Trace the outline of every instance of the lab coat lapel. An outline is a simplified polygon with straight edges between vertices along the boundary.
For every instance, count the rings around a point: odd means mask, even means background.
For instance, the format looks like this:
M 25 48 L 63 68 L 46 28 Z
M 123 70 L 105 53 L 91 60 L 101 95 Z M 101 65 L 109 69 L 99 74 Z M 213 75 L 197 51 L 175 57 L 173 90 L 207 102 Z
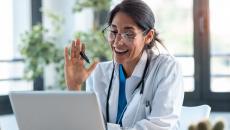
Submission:
M 117 113 L 117 106 L 118 100 L 118 96 L 117 96 L 119 92 L 119 78 L 117 68 L 117 66 L 115 66 L 114 76 L 112 80 L 110 95 L 109 102 L 109 112 L 110 122 L 115 122 L 116 120 L 116 114 L 113 113 Z M 109 72 L 107 74 L 106 72 L 106 77 L 104 78 L 107 78 L 102 80 L 105 80 L 110 81 L 112 73 L 112 71 L 107 71 Z M 107 87 L 104 90 L 106 95 L 108 95 L 109 83 L 108 81 Z M 111 69 L 110 67 L 111 70 L 113 69 L 111 65 Z
M 111 115 L 110 117 L 110 121 L 112 122 L 116 122 L 116 114 L 113 113 L 117 113 L 117 112 L 118 96 L 117 96 L 119 92 L 119 79 L 116 75 L 116 79 L 115 77 L 112 85 L 111 92 L 111 93 L 109 101 L 109 110 L 110 108 L 109 114 Z
M 134 121 L 136 120 L 139 114 L 139 112 L 137 111 L 139 111 L 142 104 L 141 99 L 142 95 L 140 93 L 140 89 L 136 90 L 132 98 L 128 103 L 128 105 L 123 117 L 123 120 L 122 121 L 124 126 L 130 127 L 132 126 Z M 136 115 L 137 117 L 135 117 Z
M 106 81 L 107 85 L 107 86 L 104 90 L 106 94 L 107 95 L 108 95 L 109 83 L 110 80 L 112 75 L 113 68 L 113 64 L 110 65 L 112 66 L 110 66 L 108 71 L 106 71 L 104 75 L 106 75 L 104 78 L 106 79 L 101 79 L 105 81 Z M 116 87 L 118 82 L 119 84 L 119 80 L 117 83 L 116 79 L 118 78 L 118 73 L 117 68 L 118 70 L 116 63 L 115 65 L 114 76 L 112 80 L 113 80 L 112 83 L 112 87 L 113 89 L 115 85 Z

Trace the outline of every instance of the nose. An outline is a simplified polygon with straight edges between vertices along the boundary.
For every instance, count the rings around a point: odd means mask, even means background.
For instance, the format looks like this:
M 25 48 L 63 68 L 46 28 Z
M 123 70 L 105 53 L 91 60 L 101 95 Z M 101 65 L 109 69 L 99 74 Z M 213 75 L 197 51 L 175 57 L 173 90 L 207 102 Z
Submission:
M 121 34 L 118 33 L 115 38 L 114 43 L 117 44 L 121 41 L 122 37 Z

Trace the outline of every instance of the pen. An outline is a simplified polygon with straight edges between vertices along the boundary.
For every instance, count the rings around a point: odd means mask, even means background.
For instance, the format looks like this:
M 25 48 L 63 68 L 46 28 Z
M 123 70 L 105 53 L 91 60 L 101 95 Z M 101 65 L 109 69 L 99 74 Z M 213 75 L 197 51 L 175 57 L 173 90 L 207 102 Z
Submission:
M 90 62 L 88 58 L 85 53 L 81 51 L 80 54 L 83 59 L 88 63 L 90 63 Z

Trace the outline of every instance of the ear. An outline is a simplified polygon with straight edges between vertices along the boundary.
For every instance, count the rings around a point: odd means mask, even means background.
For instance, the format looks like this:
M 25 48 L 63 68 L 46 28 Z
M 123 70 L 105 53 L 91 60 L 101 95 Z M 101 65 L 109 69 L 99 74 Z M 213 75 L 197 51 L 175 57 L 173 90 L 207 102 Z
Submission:
M 145 36 L 144 43 L 146 44 L 150 44 L 150 43 L 153 39 L 155 35 L 155 32 L 152 28 Z

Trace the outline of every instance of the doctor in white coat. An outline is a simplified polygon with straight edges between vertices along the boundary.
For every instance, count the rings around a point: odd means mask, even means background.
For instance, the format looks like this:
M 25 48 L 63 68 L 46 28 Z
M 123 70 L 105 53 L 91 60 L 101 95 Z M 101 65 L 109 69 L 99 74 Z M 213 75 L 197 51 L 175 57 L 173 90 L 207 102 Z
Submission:
M 103 31 L 105 37 L 110 46 L 113 53 L 113 61 L 103 62 L 99 63 L 95 62 L 88 68 L 85 68 L 83 58 L 78 54 L 85 51 L 85 47 L 79 39 L 73 42 L 71 48 L 71 54 L 69 57 L 67 46 L 65 49 L 65 76 L 68 89 L 77 91 L 81 90 L 81 84 L 86 81 L 86 90 L 95 92 L 100 102 L 101 110 L 107 125 L 108 130 L 119 130 L 123 129 L 132 130 L 175 130 L 179 128 L 179 121 L 184 95 L 181 70 L 179 65 L 173 56 L 166 54 L 156 53 L 152 48 L 159 44 L 164 46 L 158 37 L 158 34 L 154 28 L 155 20 L 153 13 L 149 7 L 142 0 L 125 0 L 119 4 L 110 12 L 108 20 L 108 26 Z

